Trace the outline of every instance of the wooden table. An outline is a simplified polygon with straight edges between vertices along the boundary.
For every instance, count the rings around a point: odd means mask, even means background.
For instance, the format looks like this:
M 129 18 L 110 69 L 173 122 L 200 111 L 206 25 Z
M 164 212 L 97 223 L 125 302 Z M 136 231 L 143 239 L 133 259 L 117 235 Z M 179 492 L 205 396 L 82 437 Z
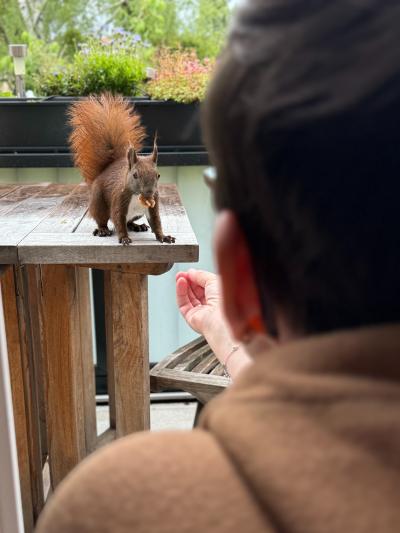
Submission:
M 51 485 L 53 489 L 82 458 L 102 444 L 120 436 L 149 427 L 148 299 L 147 290 L 147 276 L 161 274 L 169 270 L 175 262 L 194 262 L 198 260 L 198 245 L 175 185 L 160 185 L 161 204 L 160 211 L 164 232 L 176 237 L 176 244 L 159 244 L 151 232 L 133 234 L 133 242 L 129 247 L 118 244 L 116 236 L 101 238 L 92 235 L 95 224 L 87 215 L 88 191 L 85 185 L 40 184 L 0 186 L 0 264 L 10 266 L 2 271 L 1 282 L 16 428 L 21 485 L 26 532 L 31 530 L 46 497 L 46 490 L 43 484 L 43 469 L 49 465 Z M 89 284 L 89 267 L 101 268 L 105 273 L 105 294 L 108 382 L 110 401 L 110 429 L 98 438 L 96 434 L 95 401 Z

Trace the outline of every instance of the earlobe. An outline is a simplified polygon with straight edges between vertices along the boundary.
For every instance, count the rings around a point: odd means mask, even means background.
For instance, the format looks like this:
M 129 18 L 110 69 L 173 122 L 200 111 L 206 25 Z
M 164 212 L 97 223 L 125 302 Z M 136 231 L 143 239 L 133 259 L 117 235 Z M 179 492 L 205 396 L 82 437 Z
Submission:
M 214 243 L 215 254 L 219 272 L 221 276 L 221 281 L 224 311 L 234 336 L 240 342 L 248 332 L 250 326 L 257 321 L 257 332 L 263 329 L 262 318 L 262 313 L 258 291 L 252 265 L 252 261 L 245 237 L 241 229 L 235 214 L 229 210 L 220 212 L 217 218 Z

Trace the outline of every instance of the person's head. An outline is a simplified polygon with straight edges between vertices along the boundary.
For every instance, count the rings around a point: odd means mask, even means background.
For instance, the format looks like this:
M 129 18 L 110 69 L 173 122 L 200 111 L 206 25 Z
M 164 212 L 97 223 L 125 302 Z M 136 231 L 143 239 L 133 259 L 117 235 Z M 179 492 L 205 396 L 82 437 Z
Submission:
M 282 323 L 290 333 L 306 334 L 400 320 L 400 47 L 397 40 L 400 23 L 400 3 L 379 0 L 314 0 L 253 0 L 243 4 L 233 26 L 227 47 L 221 58 L 204 107 L 203 124 L 211 160 L 216 168 L 215 203 L 220 212 L 215 243 L 217 260 L 222 279 L 225 309 L 235 335 L 240 339 L 253 315 L 262 315 L 265 325 L 277 322 L 282 337 Z

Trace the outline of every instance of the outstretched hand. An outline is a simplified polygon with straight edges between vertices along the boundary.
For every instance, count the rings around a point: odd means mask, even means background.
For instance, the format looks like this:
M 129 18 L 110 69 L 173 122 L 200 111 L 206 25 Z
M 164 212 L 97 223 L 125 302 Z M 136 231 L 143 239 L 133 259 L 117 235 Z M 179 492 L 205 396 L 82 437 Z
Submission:
M 220 304 L 221 299 L 220 295 L 219 280 L 217 275 L 206 271 L 190 269 L 188 272 L 178 272 L 176 276 L 176 291 L 178 308 L 190 327 L 199 333 L 205 335 L 207 331 L 213 323 L 222 319 Z
M 176 276 L 176 291 L 178 308 L 189 326 L 198 333 L 204 336 L 214 353 L 221 363 L 229 364 L 228 371 L 233 380 L 251 361 L 250 357 L 241 346 L 233 352 L 232 348 L 238 343 L 233 341 L 228 324 L 222 312 L 219 276 L 206 271 L 190 269 L 186 272 L 179 272 Z

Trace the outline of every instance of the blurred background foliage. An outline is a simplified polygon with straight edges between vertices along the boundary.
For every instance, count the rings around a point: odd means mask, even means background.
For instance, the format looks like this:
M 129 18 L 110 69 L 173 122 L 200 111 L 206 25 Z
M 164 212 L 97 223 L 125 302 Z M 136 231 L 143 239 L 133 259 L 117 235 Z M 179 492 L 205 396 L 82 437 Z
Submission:
M 13 43 L 27 43 L 28 47 L 26 87 L 36 95 L 83 95 L 106 89 L 134 96 L 148 93 L 145 84 L 146 66 L 161 68 L 158 78 L 151 83 L 152 96 L 160 98 L 177 98 L 183 101 L 201 99 L 213 64 L 224 43 L 235 1 L 229 0 L 0 0 L 0 92 L 14 90 L 12 62 L 8 55 L 8 44 Z M 165 69 L 174 64 L 178 65 L 175 73 L 176 83 L 181 84 L 174 97 L 171 81 Z M 190 76 L 196 78 L 192 83 L 187 81 Z

